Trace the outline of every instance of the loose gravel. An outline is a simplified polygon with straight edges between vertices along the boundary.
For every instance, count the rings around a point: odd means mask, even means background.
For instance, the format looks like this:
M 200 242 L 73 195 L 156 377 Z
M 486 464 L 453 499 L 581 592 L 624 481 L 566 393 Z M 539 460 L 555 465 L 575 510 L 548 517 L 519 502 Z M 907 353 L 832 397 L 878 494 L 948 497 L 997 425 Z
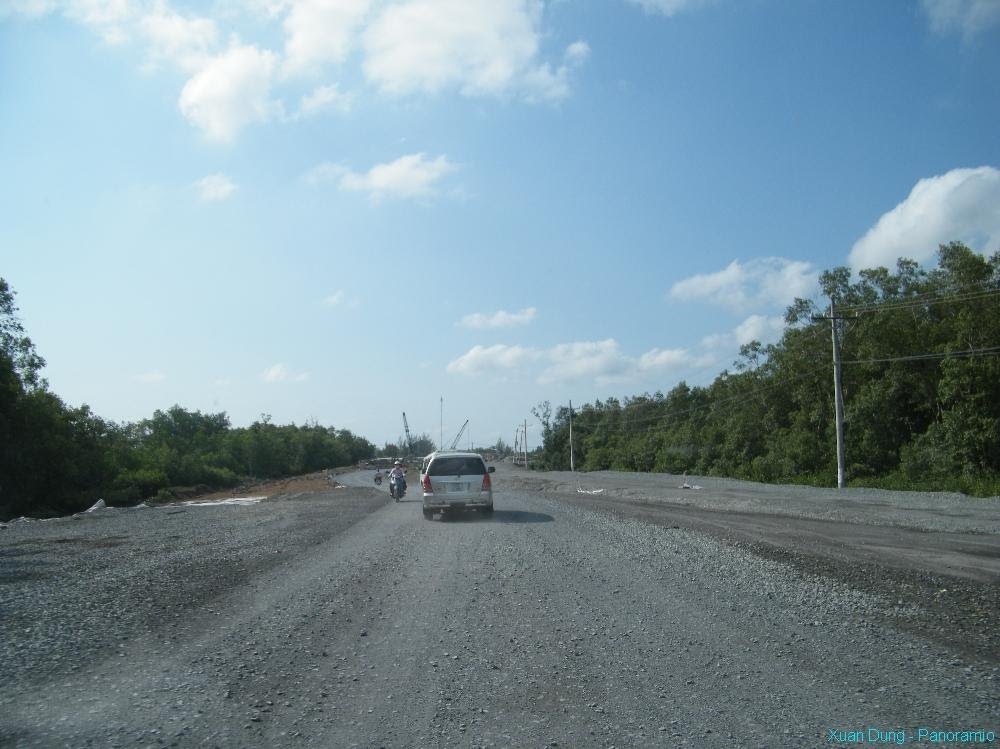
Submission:
M 829 730 L 999 730 L 1000 674 L 995 666 L 885 621 L 887 611 L 901 620 L 920 617 L 919 609 L 709 536 L 579 507 L 553 496 L 510 487 L 498 474 L 495 515 L 423 520 L 414 492 L 398 505 L 368 485 L 370 473 L 341 477 L 351 488 L 242 506 L 106 510 L 83 518 L 20 524 L 0 530 L 0 746 L 247 746 L 392 747 L 827 746 Z

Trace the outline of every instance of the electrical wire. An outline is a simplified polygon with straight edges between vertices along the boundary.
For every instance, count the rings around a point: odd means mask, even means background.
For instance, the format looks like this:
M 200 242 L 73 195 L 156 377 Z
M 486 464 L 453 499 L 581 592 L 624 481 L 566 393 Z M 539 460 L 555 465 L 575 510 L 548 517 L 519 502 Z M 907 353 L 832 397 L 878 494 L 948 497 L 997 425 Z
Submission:
M 907 356 L 873 359 L 842 360 L 841 364 L 868 364 L 913 361 L 922 361 L 953 358 L 970 358 L 976 356 L 995 356 L 1000 355 L 1000 346 L 986 348 L 934 353 L 929 353 Z
M 894 301 L 868 305 L 846 305 L 837 307 L 838 313 L 859 313 L 878 312 L 919 307 L 924 307 L 935 304 L 952 303 L 977 300 L 1000 294 L 1000 288 L 983 291 L 971 291 L 949 296 L 931 295 L 918 296 L 896 302 Z
M 787 377 L 777 381 L 724 398 L 714 400 L 710 403 L 693 406 L 660 414 L 656 416 L 636 419 L 627 417 L 627 410 L 631 406 L 626 406 L 621 409 L 621 416 L 627 423 L 612 427 L 599 423 L 594 430 L 603 429 L 610 431 L 625 431 L 638 424 L 655 422 L 673 418 L 703 410 L 713 409 L 730 402 L 747 399 L 771 389 L 815 376 L 821 371 L 832 365 L 828 363 L 806 373 L 792 377 Z M 653 401 L 645 405 L 662 405 L 662 401 Z M 573 410 L 578 420 L 583 410 Z M 600 412 L 596 411 L 600 415 L 606 415 Z

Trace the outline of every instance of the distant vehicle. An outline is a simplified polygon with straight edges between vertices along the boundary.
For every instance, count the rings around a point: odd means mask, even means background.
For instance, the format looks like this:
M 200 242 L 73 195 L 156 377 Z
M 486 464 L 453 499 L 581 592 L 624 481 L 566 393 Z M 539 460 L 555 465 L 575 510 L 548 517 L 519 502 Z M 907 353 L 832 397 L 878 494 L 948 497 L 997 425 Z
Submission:
M 487 467 L 482 457 L 478 453 L 455 451 L 437 451 L 425 457 L 422 463 L 420 479 L 423 492 L 423 515 L 429 520 L 435 512 L 448 512 L 467 509 L 476 509 L 485 514 L 493 513 L 494 508 L 491 475 L 495 470 L 494 466 Z

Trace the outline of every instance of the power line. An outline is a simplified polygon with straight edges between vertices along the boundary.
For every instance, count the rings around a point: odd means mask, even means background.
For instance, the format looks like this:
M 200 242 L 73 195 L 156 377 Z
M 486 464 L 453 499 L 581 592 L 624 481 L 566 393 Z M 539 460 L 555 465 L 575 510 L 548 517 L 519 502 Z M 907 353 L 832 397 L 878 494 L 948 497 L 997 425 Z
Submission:
M 663 413 L 656 416 L 636 419 L 628 417 L 627 410 L 630 406 L 622 408 L 621 417 L 629 423 L 611 427 L 605 424 L 595 425 L 594 430 L 603 429 L 609 431 L 626 431 L 636 425 L 640 424 L 660 421 L 673 418 L 703 410 L 712 409 L 730 402 L 751 398 L 773 388 L 793 383 L 807 378 L 816 376 L 826 366 L 824 365 L 806 373 L 792 377 L 787 377 L 777 381 L 766 384 L 758 388 L 753 388 L 725 398 L 715 399 L 708 403 Z M 581 421 L 585 422 L 583 415 L 585 409 L 601 414 L 587 404 L 582 409 L 575 412 L 579 429 L 587 429 L 580 426 Z M 640 405 L 662 405 L 661 401 L 651 401 Z
M 841 312 L 859 313 L 888 311 L 946 303 L 955 303 L 967 301 L 972 301 L 1000 294 L 1000 288 L 983 291 L 970 291 L 949 296 L 944 296 L 937 294 L 922 295 L 902 300 L 878 303 L 867 305 L 844 305 L 839 307 Z
M 597 410 L 589 404 L 585 404 L 582 409 L 575 409 L 578 431 L 587 432 L 625 433 L 637 425 L 668 420 L 700 411 L 713 409 L 734 401 L 752 398 L 776 387 L 787 385 L 811 377 L 816 376 L 828 366 L 824 364 L 808 372 L 792 377 L 788 377 L 720 399 L 714 399 L 709 403 L 671 411 L 650 417 L 638 418 L 630 418 L 627 412 L 633 406 L 623 406 L 620 411 L 620 418 L 626 422 L 616 426 L 600 423 L 591 427 L 587 422 L 586 415 L 588 411 L 599 416 L 607 416 L 609 412 Z M 868 364 L 913 361 L 939 360 L 949 358 L 969 358 L 975 356 L 1000 356 L 1000 346 L 987 348 L 959 351 L 932 353 L 876 359 L 843 360 L 841 364 Z M 636 405 L 640 407 L 663 405 L 663 401 L 649 401 Z M 648 429 L 641 433 L 647 433 L 652 430 Z
M 933 360 L 951 358 L 968 358 L 979 355 L 986 356 L 993 356 L 1000 355 L 1000 346 L 987 348 L 935 353 L 929 353 L 907 356 L 873 359 L 843 360 L 843 364 L 867 364 Z

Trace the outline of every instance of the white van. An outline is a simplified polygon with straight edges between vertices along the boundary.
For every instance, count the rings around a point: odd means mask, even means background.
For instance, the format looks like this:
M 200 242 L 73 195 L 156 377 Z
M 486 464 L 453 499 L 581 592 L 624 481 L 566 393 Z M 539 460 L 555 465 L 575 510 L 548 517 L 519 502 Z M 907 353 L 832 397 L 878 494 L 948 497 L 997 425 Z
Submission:
M 479 453 L 452 451 L 437 451 L 425 457 L 421 466 L 420 481 L 423 492 L 423 517 L 430 519 L 434 513 L 462 509 L 477 509 L 486 514 L 494 512 L 491 475 L 495 470 L 493 466 L 487 467 Z

